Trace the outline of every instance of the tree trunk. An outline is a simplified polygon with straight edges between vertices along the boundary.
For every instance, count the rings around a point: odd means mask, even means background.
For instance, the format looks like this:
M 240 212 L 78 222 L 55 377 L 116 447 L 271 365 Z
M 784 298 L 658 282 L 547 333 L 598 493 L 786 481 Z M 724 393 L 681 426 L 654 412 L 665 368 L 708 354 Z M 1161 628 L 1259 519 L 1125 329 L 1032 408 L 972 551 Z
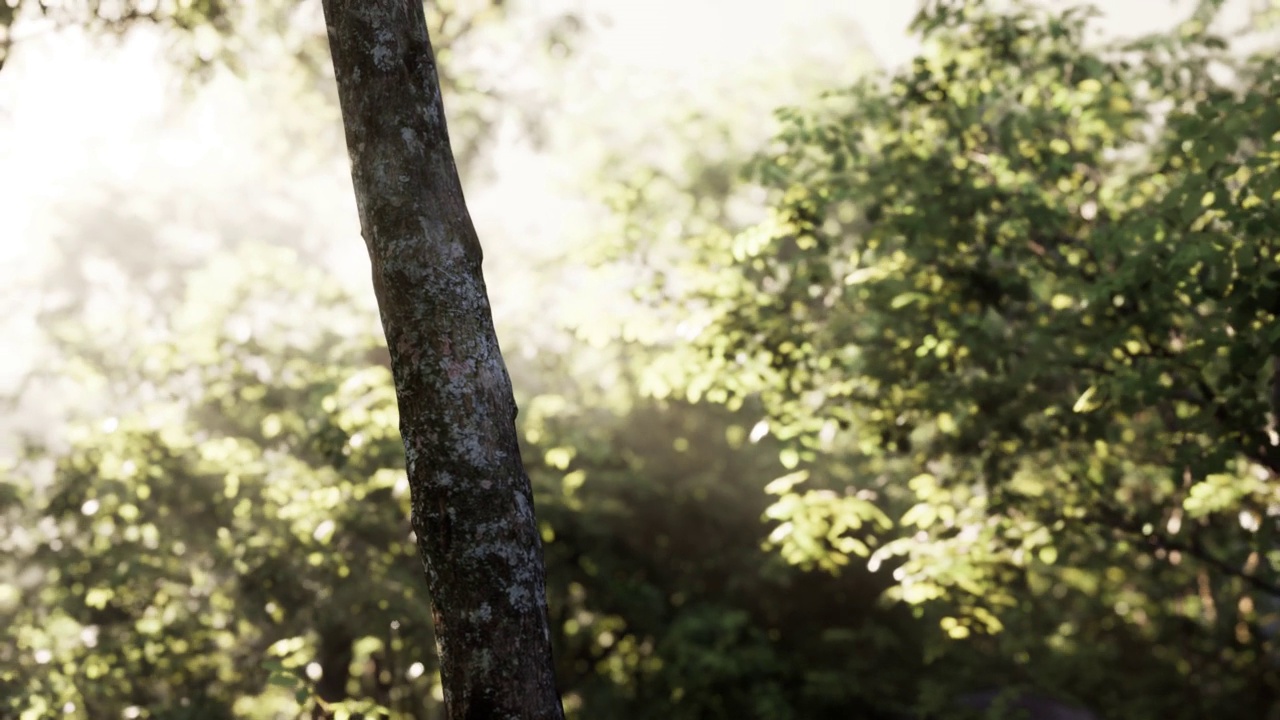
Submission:
M 519 454 L 512 389 L 495 333 L 481 270 L 482 252 L 465 203 L 448 136 L 435 65 L 420 0 L 323 0 L 362 232 L 371 258 L 373 281 L 391 359 L 412 496 L 412 523 L 426 571 L 436 630 L 448 719 L 561 719 L 564 714 L 555 688 L 545 594 L 545 575 L 529 480 Z

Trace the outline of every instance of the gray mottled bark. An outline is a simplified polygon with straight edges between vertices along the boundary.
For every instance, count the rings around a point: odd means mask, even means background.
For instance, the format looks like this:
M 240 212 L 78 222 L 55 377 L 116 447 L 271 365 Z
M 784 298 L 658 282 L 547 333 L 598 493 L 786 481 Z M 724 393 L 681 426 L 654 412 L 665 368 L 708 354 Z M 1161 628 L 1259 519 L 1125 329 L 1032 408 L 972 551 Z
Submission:
M 412 496 L 413 525 L 426 570 L 437 633 L 447 717 L 462 720 L 563 718 L 554 682 L 545 595 L 545 575 L 529 480 L 519 454 L 511 385 L 496 338 L 481 268 L 482 252 L 464 200 L 449 142 L 434 60 L 420 0 L 323 0 L 358 208 L 396 386 Z

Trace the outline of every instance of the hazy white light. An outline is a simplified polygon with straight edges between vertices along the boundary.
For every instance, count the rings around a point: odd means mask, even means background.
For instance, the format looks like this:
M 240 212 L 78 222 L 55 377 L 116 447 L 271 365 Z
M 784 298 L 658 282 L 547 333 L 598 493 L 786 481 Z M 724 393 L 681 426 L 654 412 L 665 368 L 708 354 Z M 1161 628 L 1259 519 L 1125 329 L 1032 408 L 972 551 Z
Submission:
M 38 664 L 46 664 L 50 662 L 52 658 L 52 653 L 47 649 L 40 649 L 34 652 L 34 658 Z
M 759 420 L 753 427 L 749 435 L 749 439 L 752 444 L 758 443 L 762 439 L 768 434 L 770 427 L 767 420 Z
M 819 434 L 820 441 L 826 446 L 830 444 L 834 440 L 837 429 L 837 425 L 835 422 L 828 420 L 824 424 Z
M 327 542 L 332 536 L 335 529 L 335 524 L 333 520 L 329 519 L 325 519 L 316 527 L 313 533 L 313 538 L 317 541 L 323 543 Z
M 100 507 L 100 502 L 96 499 L 89 499 L 82 504 L 81 510 L 84 515 L 91 516 L 95 514 Z
M 252 339 L 253 334 L 252 325 L 248 319 L 241 317 L 235 317 L 228 322 L 228 332 L 234 341 L 241 344 L 246 343 Z
M 425 670 L 425 666 L 420 662 L 413 662 L 406 672 L 406 679 L 413 680 L 421 676 Z
M 305 671 L 308 678 L 314 681 L 318 681 L 323 675 L 322 667 L 316 662 L 311 662 L 306 666 Z
M 1251 532 L 1256 532 L 1260 527 L 1259 519 L 1253 513 L 1243 509 L 1239 514 L 1239 520 L 1241 527 Z

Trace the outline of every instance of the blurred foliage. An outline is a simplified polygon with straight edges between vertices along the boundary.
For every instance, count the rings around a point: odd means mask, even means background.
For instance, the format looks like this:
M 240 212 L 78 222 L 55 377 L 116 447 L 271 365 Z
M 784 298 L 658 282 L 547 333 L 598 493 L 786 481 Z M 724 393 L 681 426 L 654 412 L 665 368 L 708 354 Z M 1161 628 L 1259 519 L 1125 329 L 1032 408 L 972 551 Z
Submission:
M 5 30 L 0 47 L 0 68 L 13 43 L 11 27 L 42 18 L 60 27 L 73 26 L 82 27 L 106 37 L 122 37 L 136 27 L 150 25 L 176 31 L 170 35 L 175 60 L 197 74 L 221 64 L 245 73 L 254 54 L 264 52 L 253 41 L 270 37 L 269 47 L 279 46 L 298 61 L 317 72 L 328 72 L 329 58 L 322 20 L 317 26 L 321 4 L 308 0 L 251 0 L 247 2 L 226 2 L 222 0 L 124 0 L 120 2 L 51 0 L 9 0 L 0 6 L 0 29 Z M 445 60 L 454 43 L 476 25 L 499 19 L 505 10 L 506 0 L 449 0 L 428 4 L 428 26 Z
M 5 696 L 11 707 L 33 717 L 234 717 L 263 713 L 289 698 L 270 695 L 251 712 L 243 700 L 264 693 L 269 657 L 292 669 L 314 662 L 324 672 L 316 692 L 322 700 L 343 700 L 350 684 L 393 707 L 431 693 L 430 673 L 405 677 L 404 652 L 432 646 L 431 621 L 420 592 L 421 568 L 408 541 L 407 497 L 389 371 L 368 361 L 375 335 L 317 277 L 290 266 L 289 253 L 261 251 L 222 258 L 191 279 L 187 302 L 174 312 L 181 331 L 164 344 L 139 349 L 134 373 L 113 379 L 133 389 L 139 399 L 127 413 L 108 417 L 75 433 L 70 450 L 58 455 L 51 483 L 16 484 L 33 490 L 25 510 L 6 517 L 7 626 L 17 642 L 3 652 Z M 263 315 L 264 303 L 282 303 L 282 314 Z M 379 577 L 376 594 L 365 582 L 370 573 Z M 79 372 L 94 373 L 93 366 L 80 360 Z M 393 685 L 383 675 L 401 675 Z
M 778 461 L 790 472 L 773 483 L 772 541 L 790 561 L 833 569 L 863 557 L 872 569 L 892 562 L 896 584 L 889 592 L 958 642 L 933 645 L 930 655 L 968 644 L 1009 660 L 1037 687 L 1085 698 L 1112 717 L 1280 717 L 1280 551 L 1275 540 L 1280 508 L 1280 321 L 1280 250 L 1274 239 L 1280 193 L 1280 129 L 1274 49 L 1243 56 L 1208 29 L 1221 3 L 1205 2 L 1171 33 L 1105 45 L 1089 42 L 1087 7 L 1052 13 L 1018 2 L 1002 13 L 965 0 L 934 0 L 915 20 L 926 50 L 905 69 L 828 94 L 810 107 L 780 110 L 777 140 L 751 165 L 752 178 L 774 198 L 769 218 L 753 227 L 687 234 L 679 267 L 658 272 L 640 294 L 681 309 L 683 324 L 645 380 L 650 393 L 739 406 L 762 403 L 761 429 L 783 442 Z M 897 515 L 898 532 L 863 537 L 885 510 Z M 819 471 L 835 454 L 848 456 L 855 478 Z M 637 227 L 650 223 L 642 200 Z
M 0 648 L 0 715 L 20 717 L 337 717 L 350 710 L 428 719 L 440 711 L 430 619 L 420 567 L 411 538 L 394 391 L 372 319 L 290 251 L 247 245 L 215 259 L 190 278 L 185 302 L 174 306 L 170 339 L 138 350 L 131 373 L 111 379 L 136 395 L 134 404 L 75 431 L 65 451 L 30 445 L 25 459 L 4 478 L 0 619 L 15 642 Z M 625 383 L 618 358 L 609 352 L 573 355 L 595 367 L 568 374 L 558 358 L 537 355 L 539 382 L 525 387 L 521 428 L 545 534 L 558 666 L 567 702 L 575 717 L 845 717 L 849 707 L 875 708 L 913 662 L 910 616 L 876 606 L 885 584 L 862 571 L 838 577 L 803 572 L 763 551 L 761 478 L 768 477 L 776 448 L 752 450 L 741 416 L 713 406 L 639 400 L 627 406 L 605 399 L 615 383 Z M 902 654 L 899 664 L 884 666 L 849 649 L 867 646 Z M 62 369 L 92 381 L 93 364 L 79 357 Z
M 325 25 L 320 0 L 86 0 L 8 0 L 0 3 L 0 70 L 11 53 L 20 51 L 24 28 L 81 28 L 102 40 L 123 39 L 141 28 L 160 29 L 167 43 L 171 62 L 184 71 L 189 88 L 226 70 L 242 77 L 285 83 L 274 91 L 306 114 L 325 113 L 335 126 L 339 120 Z M 497 129 L 499 115 L 516 119 L 531 136 L 538 137 L 546 108 L 508 79 L 515 53 L 526 67 L 554 66 L 573 52 L 584 24 L 583 14 L 568 6 L 547 7 L 510 0 L 435 0 L 424 5 L 442 91 L 450 98 L 448 109 L 454 153 L 462 169 L 479 161 L 491 132 Z M 318 108 L 312 101 L 317 95 L 326 102 Z
M 9 18 L 16 28 L 40 29 L 42 16 L 56 29 L 80 28 L 107 42 L 155 30 L 168 43 L 180 78 L 193 79 L 189 100 L 209 100 L 198 93 L 204 81 L 235 75 L 241 93 L 212 97 L 247 101 L 252 112 L 265 115 L 258 125 L 231 123 L 220 108 L 214 131 L 237 136 L 219 145 L 233 155 L 244 134 L 254 136 L 243 176 L 220 186 L 201 183 L 218 172 L 192 172 L 180 162 L 162 168 L 165 179 L 61 191 L 45 211 L 53 226 L 40 249 L 45 266 L 0 294 L 6 314 L 34 312 L 43 342 L 27 352 L 53 359 L 67 353 L 86 356 L 114 379 L 114 368 L 127 369 L 138 344 L 159 340 L 171 333 L 169 307 L 181 297 L 186 277 L 213 255 L 251 236 L 310 254 L 330 253 L 337 240 L 359 247 L 353 222 L 345 227 L 316 209 L 334 176 L 333 158 L 341 158 L 340 187 L 350 196 L 341 125 L 319 0 L 257 0 L 245 3 L 84 3 L 26 0 Z M 544 74 L 573 54 L 583 22 L 572 6 L 549 7 L 506 0 L 447 0 L 427 4 L 426 15 L 447 102 L 453 150 L 469 188 L 488 179 L 488 149 L 507 122 L 536 139 L 543 121 L 546 103 L 528 95 L 523 74 L 510 71 L 517 54 L 523 73 Z M 47 362 L 30 373 L 29 385 L 54 383 Z M 227 207 L 213 207 L 213 194 L 223 194 Z M 165 157 L 148 145 L 145 158 Z

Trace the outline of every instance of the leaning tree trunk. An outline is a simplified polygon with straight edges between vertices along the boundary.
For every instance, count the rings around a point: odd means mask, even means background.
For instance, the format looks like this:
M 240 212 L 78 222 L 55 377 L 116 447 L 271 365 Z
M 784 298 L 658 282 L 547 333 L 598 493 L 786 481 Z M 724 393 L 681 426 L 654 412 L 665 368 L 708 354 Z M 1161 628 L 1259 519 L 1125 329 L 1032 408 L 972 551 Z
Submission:
M 495 333 L 481 270 L 482 252 L 465 203 L 448 136 L 435 65 L 421 0 L 323 0 L 361 227 L 371 260 L 374 287 L 391 358 L 412 497 L 412 522 L 426 570 L 436 628 L 447 717 L 462 720 L 563 718 L 554 682 L 545 594 L 545 575 L 530 486 L 518 449 L 514 397 Z

